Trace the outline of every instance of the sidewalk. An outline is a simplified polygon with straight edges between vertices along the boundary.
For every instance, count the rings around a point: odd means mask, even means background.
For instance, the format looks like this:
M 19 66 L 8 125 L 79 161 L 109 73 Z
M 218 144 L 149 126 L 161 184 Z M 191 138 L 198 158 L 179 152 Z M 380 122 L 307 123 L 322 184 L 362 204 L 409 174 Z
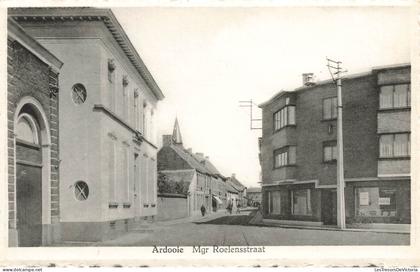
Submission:
M 345 229 L 341 229 L 334 225 L 318 225 L 320 226 L 311 225 L 285 224 L 280 222 L 274 222 L 263 219 L 261 223 L 253 224 L 259 226 L 273 227 L 288 228 L 297 229 L 320 230 L 338 231 L 355 232 L 368 232 L 383 233 L 406 234 L 410 234 L 410 228 L 404 227 L 392 229 L 380 228 L 362 228 L 358 225 L 348 225 Z

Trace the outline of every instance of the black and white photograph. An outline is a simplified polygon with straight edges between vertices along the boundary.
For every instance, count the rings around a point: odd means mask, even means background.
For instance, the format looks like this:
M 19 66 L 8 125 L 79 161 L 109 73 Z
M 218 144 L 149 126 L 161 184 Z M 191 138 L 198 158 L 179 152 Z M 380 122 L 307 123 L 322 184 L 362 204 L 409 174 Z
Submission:
M 7 248 L 53 247 L 134 247 L 145 248 L 151 254 L 188 252 L 204 256 L 209 252 L 264 254 L 270 247 L 305 246 L 412 246 L 415 191 L 412 181 L 411 143 L 415 142 L 411 123 L 416 94 L 412 82 L 413 37 L 419 20 L 411 4 L 375 6 L 122 6 L 43 6 L 7 7 L 7 30 L 7 98 L 1 111 L 7 118 L 7 152 L 1 156 L 7 164 L 7 195 Z

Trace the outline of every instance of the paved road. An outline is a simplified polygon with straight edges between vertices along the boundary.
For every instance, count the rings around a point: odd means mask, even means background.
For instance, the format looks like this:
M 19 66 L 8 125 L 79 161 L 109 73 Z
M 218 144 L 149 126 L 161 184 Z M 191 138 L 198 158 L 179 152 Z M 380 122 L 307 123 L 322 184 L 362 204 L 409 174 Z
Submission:
M 212 224 L 197 224 L 192 222 L 164 223 L 157 223 L 152 232 L 132 232 L 122 236 L 117 239 L 95 244 L 98 246 L 176 246 L 187 246 L 200 245 L 204 246 L 223 245 L 239 246 L 254 245 L 277 246 L 310 245 L 409 245 L 410 241 L 410 235 L 406 234 L 362 232 L 319 230 L 300 229 L 273 227 L 266 227 L 239 225 L 230 225 L 224 224 L 221 219 L 219 223 L 215 219 Z M 228 221 L 240 222 L 242 220 L 231 218 Z

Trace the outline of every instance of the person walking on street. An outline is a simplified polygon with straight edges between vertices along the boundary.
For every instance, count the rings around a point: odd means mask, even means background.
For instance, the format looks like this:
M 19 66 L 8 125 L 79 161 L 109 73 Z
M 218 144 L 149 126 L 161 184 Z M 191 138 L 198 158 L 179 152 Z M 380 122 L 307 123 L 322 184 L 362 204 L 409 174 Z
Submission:
M 206 209 L 203 203 L 200 209 L 202 214 L 202 216 L 204 216 L 206 212 Z

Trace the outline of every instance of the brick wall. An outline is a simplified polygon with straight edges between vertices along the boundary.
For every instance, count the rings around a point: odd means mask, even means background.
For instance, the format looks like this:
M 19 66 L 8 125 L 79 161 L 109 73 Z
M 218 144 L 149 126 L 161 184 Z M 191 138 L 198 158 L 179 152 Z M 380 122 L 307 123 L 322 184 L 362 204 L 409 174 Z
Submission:
M 261 150 L 263 183 L 269 183 L 277 180 L 294 178 L 298 180 L 309 180 L 318 179 L 321 185 L 336 184 L 336 162 L 327 163 L 323 162 L 323 142 L 336 141 L 337 135 L 337 120 L 323 120 L 323 99 L 336 96 L 336 84 L 330 83 L 302 90 L 296 93 L 296 127 L 286 127 L 277 132 L 273 132 L 273 114 L 284 106 L 285 95 L 263 107 L 263 137 Z M 377 127 L 377 112 L 379 98 L 374 75 L 343 80 L 343 130 L 345 174 L 345 178 L 372 177 L 377 176 L 378 138 L 376 133 Z M 273 169 L 273 151 L 278 147 L 297 144 L 296 166 Z
M 40 102 L 49 122 L 51 138 L 51 221 L 54 223 L 59 221 L 59 185 L 58 174 L 59 158 L 58 135 L 58 91 L 56 96 L 50 96 L 50 89 L 58 90 L 58 74 L 54 72 L 43 62 L 16 41 L 8 40 L 8 55 L 7 59 L 8 71 L 8 189 L 9 211 L 9 228 L 16 228 L 15 208 L 15 178 L 14 174 L 15 170 L 14 145 L 14 119 L 16 107 L 21 99 L 26 96 L 31 96 Z

